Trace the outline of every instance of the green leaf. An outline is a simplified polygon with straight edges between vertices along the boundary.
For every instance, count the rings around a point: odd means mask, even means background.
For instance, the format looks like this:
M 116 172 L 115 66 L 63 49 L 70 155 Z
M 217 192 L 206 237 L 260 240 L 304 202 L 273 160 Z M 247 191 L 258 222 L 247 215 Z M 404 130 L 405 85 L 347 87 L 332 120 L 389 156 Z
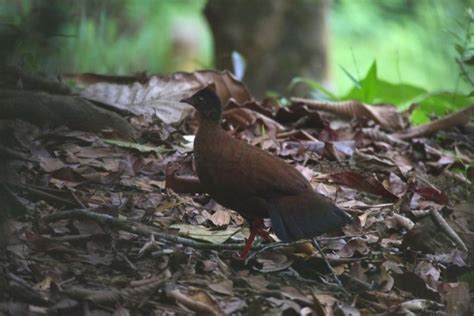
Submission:
M 146 153 L 147 152 L 154 152 L 159 153 L 168 152 L 171 150 L 161 146 L 157 147 L 153 146 L 149 146 L 136 143 L 133 143 L 125 141 L 110 139 L 103 139 L 104 142 L 108 144 L 114 145 L 122 148 L 133 149 L 137 150 L 137 151 Z
M 412 100 L 421 95 L 426 94 L 426 90 L 416 86 L 404 83 L 396 84 L 383 80 L 377 78 L 377 67 L 375 62 L 374 62 L 367 73 L 365 77 L 361 82 L 361 88 L 359 89 L 355 87 L 346 95 L 341 98 L 345 100 L 357 100 L 371 104 L 378 103 L 382 103 L 393 104 L 402 108 L 408 106 Z
M 458 40 L 460 41 L 464 41 L 463 40 L 460 35 L 453 31 L 449 30 L 447 30 L 447 32 Z
M 342 70 L 354 84 L 355 86 L 356 87 L 360 89 L 361 87 L 360 83 L 359 82 L 355 77 L 351 75 L 349 71 L 345 69 L 342 65 L 339 65 Z
M 189 237 L 193 239 L 206 241 L 215 244 L 221 244 L 238 232 L 241 229 L 238 227 L 228 227 L 224 230 L 211 230 L 202 226 L 187 224 L 174 224 L 169 227 L 171 228 L 178 229 L 181 236 Z
M 299 77 L 294 77 L 296 78 L 293 78 L 288 87 L 288 91 L 289 90 L 293 89 L 296 84 L 302 83 L 306 85 L 312 89 L 313 90 L 320 92 L 324 95 L 329 99 L 333 100 L 337 100 L 339 98 L 334 94 L 328 90 L 319 83 L 311 79 Z
M 419 125 L 424 124 L 430 121 L 429 118 L 428 113 L 418 108 L 411 113 L 410 120 L 414 125 Z
M 425 123 L 429 121 L 429 115 L 434 114 L 441 117 L 451 112 L 456 111 L 473 103 L 474 99 L 469 94 L 468 96 L 461 94 L 457 93 L 445 92 L 434 93 L 425 95 L 421 100 L 417 101 L 418 105 L 417 109 L 412 113 L 411 119 L 412 123 L 416 124 L 420 124 Z
M 455 47 L 456 51 L 462 56 L 464 54 L 465 50 L 465 48 L 461 45 L 457 43 L 456 42 Z

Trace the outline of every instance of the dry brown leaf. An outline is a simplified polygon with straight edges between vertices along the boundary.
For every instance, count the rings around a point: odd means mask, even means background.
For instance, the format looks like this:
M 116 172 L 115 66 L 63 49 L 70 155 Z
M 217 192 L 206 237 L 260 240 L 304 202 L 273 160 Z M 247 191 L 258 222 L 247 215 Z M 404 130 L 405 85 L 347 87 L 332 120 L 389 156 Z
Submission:
M 249 92 L 242 82 L 236 80 L 232 74 L 226 71 L 220 72 L 208 70 L 191 73 L 178 72 L 168 76 L 156 76 L 136 78 L 138 81 L 132 81 L 134 77 L 125 77 L 105 76 L 90 74 L 69 76 L 79 83 L 85 84 L 86 88 L 81 92 L 81 96 L 87 99 L 102 103 L 138 115 L 155 115 L 166 124 L 179 122 L 193 110 L 190 106 L 180 101 L 212 82 L 215 83 L 218 95 L 224 107 L 232 99 L 241 104 L 251 99 Z
M 395 107 L 389 105 L 375 106 L 370 105 L 357 101 L 353 101 L 333 102 L 299 98 L 294 97 L 290 99 L 293 102 L 305 103 L 309 108 L 328 112 L 350 118 L 354 118 L 366 120 L 372 120 L 379 124 L 383 128 L 389 130 L 401 130 L 406 124 L 401 113 L 399 113 Z
M 402 140 L 406 140 L 419 137 L 427 136 L 441 130 L 445 130 L 456 126 L 463 125 L 469 122 L 471 116 L 474 112 L 474 105 L 471 105 L 460 110 L 454 113 L 448 115 L 442 118 L 423 125 L 417 126 L 401 132 L 391 135 Z
M 212 214 L 211 218 L 210 218 L 214 225 L 218 226 L 216 227 L 224 226 L 228 225 L 230 222 L 230 214 L 229 212 L 224 210 L 219 209 L 213 214 Z
M 209 288 L 211 288 L 214 292 L 225 295 L 232 296 L 234 295 L 233 288 L 233 281 L 231 280 L 225 280 L 218 283 L 209 284 Z
M 444 285 L 444 289 L 446 292 L 446 305 L 447 303 L 446 314 L 449 315 L 472 315 L 473 310 L 470 305 L 471 300 L 469 288 L 469 283 L 465 282 L 459 282 L 455 283 L 448 283 Z
M 286 128 L 271 118 L 250 109 L 242 107 L 238 107 L 227 110 L 223 112 L 223 118 L 230 123 L 240 129 L 245 129 L 252 125 L 259 120 L 264 124 L 268 131 L 272 135 L 276 135 L 276 133 L 281 132 L 286 130 Z
M 334 311 L 333 308 L 335 304 L 338 300 L 332 296 L 324 294 L 314 294 L 313 297 L 314 299 L 313 304 L 316 315 L 326 316 L 330 316 L 334 315 Z

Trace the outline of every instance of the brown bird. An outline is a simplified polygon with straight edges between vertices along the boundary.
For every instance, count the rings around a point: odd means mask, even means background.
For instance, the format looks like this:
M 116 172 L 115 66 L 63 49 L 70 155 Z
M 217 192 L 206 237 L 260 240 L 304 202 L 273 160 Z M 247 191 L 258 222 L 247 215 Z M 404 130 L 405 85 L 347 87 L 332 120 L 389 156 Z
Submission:
M 190 97 L 181 101 L 189 104 L 196 108 L 199 114 L 200 126 L 194 141 L 194 152 L 197 174 L 204 189 L 213 199 L 225 207 L 235 210 L 247 220 L 250 226 L 250 235 L 244 248 L 240 255 L 246 257 L 256 236 L 259 235 L 266 239 L 270 239 L 263 222 L 263 218 L 270 218 L 272 227 L 278 238 L 285 242 L 289 242 L 316 236 L 343 226 L 351 221 L 351 217 L 313 190 L 309 182 L 296 169 L 279 158 L 239 140 L 235 139 L 220 127 L 222 111 L 221 103 L 215 91 L 215 85 L 211 84 Z

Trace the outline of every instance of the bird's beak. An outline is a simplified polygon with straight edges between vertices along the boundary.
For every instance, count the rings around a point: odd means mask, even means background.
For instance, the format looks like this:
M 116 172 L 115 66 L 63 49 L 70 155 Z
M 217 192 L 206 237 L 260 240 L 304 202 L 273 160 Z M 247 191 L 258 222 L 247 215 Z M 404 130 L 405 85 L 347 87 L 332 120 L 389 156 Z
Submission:
M 186 103 L 192 105 L 193 107 L 195 106 L 193 101 L 192 97 L 188 97 L 188 98 L 181 99 L 180 102 L 182 103 Z

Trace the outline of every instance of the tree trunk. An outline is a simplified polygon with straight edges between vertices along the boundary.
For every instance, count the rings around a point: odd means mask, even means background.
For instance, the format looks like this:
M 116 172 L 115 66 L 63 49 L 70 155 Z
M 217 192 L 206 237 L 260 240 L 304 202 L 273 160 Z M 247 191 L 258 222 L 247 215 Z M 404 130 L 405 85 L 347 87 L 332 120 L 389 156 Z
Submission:
M 236 50 L 245 57 L 247 62 L 247 68 L 244 80 L 255 95 L 262 96 L 268 91 L 284 91 L 292 79 L 297 76 L 307 77 L 324 83 L 328 78 L 327 30 L 327 14 L 330 0 L 241 0 L 237 1 L 229 0 L 209 0 L 205 12 L 213 33 L 215 43 L 216 66 L 220 69 L 232 70 L 231 53 Z

